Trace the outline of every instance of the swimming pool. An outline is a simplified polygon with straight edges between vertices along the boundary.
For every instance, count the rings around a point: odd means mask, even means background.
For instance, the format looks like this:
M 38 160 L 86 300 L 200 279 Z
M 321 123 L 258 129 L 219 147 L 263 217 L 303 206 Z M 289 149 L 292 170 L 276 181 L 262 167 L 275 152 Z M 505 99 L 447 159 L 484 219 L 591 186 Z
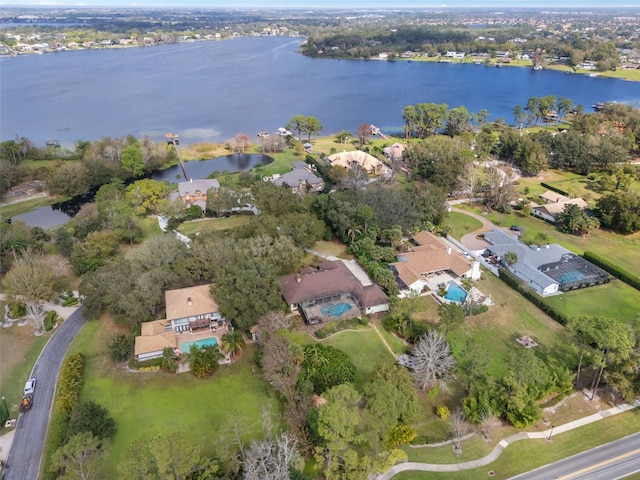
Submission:
M 567 283 L 576 281 L 581 280 L 586 276 L 579 271 L 575 270 L 567 273 L 559 277 L 560 282 L 563 283 Z
M 326 305 L 319 307 L 321 314 L 327 316 L 339 317 L 346 312 L 352 309 L 352 305 L 344 302 L 339 303 Z
M 465 290 L 456 283 L 450 280 L 448 283 L 449 286 L 447 292 L 444 296 L 444 298 L 458 303 L 463 303 L 465 300 L 468 294 Z
M 218 345 L 217 338 L 213 337 L 211 338 L 204 339 L 193 341 L 189 341 L 191 342 L 184 341 L 180 343 L 180 350 L 184 353 L 189 353 L 191 345 L 195 345 L 199 348 L 205 346 L 214 345 Z

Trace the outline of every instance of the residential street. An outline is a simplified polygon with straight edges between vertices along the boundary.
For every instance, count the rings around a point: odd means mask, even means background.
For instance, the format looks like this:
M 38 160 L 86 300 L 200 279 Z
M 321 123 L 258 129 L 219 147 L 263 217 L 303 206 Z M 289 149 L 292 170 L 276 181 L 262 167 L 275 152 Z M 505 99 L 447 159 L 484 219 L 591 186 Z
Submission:
M 85 321 L 80 307 L 58 328 L 41 353 L 35 365 L 31 376 L 37 380 L 32 409 L 24 414 L 20 414 L 3 480 L 33 480 L 37 478 L 41 462 L 42 452 L 47 431 L 53 398 L 60 369 L 68 348 Z
M 633 473 L 640 471 L 640 433 L 639 433 L 598 447 L 512 478 L 511 480 L 546 480 L 551 479 L 574 480 L 612 480 L 624 478 Z

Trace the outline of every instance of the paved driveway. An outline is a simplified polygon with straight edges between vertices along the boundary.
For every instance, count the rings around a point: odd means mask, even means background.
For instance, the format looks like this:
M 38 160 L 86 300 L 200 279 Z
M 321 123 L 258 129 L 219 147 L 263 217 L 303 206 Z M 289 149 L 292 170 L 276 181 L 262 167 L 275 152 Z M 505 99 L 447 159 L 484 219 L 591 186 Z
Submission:
M 55 389 L 62 362 L 70 345 L 85 321 L 80 307 L 54 333 L 43 349 L 34 367 L 31 376 L 37 379 L 37 385 L 34 394 L 34 401 L 32 409 L 24 414 L 20 414 L 5 471 L 3 480 L 34 480 L 38 478 L 44 443 L 46 436 Z

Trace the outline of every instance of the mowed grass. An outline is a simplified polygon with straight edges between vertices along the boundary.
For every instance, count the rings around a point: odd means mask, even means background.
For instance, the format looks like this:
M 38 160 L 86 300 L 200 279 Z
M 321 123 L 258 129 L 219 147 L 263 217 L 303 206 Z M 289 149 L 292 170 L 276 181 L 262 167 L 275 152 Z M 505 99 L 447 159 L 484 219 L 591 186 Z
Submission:
M 29 212 L 40 207 L 51 205 L 57 202 L 64 201 L 67 199 L 65 198 L 45 196 L 10 204 L 0 206 L 0 216 L 5 219 Z
M 453 228 L 452 235 L 455 239 L 459 239 L 464 235 L 479 229 L 482 227 L 482 223 L 478 220 L 474 218 L 464 214 L 456 212 L 448 212 L 444 224 L 449 225 Z
M 231 217 L 221 218 L 210 218 L 191 221 L 180 224 L 177 230 L 181 233 L 190 237 L 192 237 L 199 233 L 202 234 L 213 232 L 230 230 L 245 224 L 250 221 L 251 216 L 247 215 L 236 215 Z
M 518 293 L 509 287 L 491 273 L 484 272 L 481 279 L 473 284 L 486 296 L 489 296 L 496 305 L 489 308 L 489 311 L 483 314 L 466 318 L 463 326 L 450 332 L 448 336 L 455 356 L 459 358 L 463 353 L 466 342 L 472 341 L 485 347 L 489 355 L 488 371 L 491 375 L 500 376 L 506 371 L 505 359 L 509 352 L 519 352 L 523 347 L 515 339 L 525 335 L 531 336 L 539 345 L 533 351 L 552 368 L 574 368 L 577 361 L 577 354 L 575 348 L 571 346 L 562 326 L 546 315 Z
M 219 439 L 228 427 L 230 417 L 237 413 L 252 426 L 247 432 L 245 440 L 257 436 L 259 432 L 257 427 L 263 408 L 270 408 L 276 417 L 279 409 L 279 403 L 258 372 L 252 373 L 255 346 L 247 346 L 241 359 L 232 366 L 222 366 L 212 378 L 199 380 L 188 373 L 177 375 L 161 372 L 128 372 L 121 368 L 113 366 L 105 353 L 104 342 L 116 331 L 109 321 L 87 323 L 75 340 L 69 353 L 83 352 L 87 357 L 81 396 L 81 401 L 93 400 L 108 409 L 109 413 L 116 421 L 117 430 L 110 453 L 105 462 L 105 473 L 107 478 L 117 478 L 117 466 L 126 448 L 137 439 L 150 439 L 158 435 L 166 435 L 174 431 L 184 432 L 190 441 L 201 447 L 204 454 L 215 455 L 219 452 Z
M 503 480 L 561 459 L 634 433 L 640 430 L 640 411 L 636 408 L 632 411 L 616 415 L 562 434 L 554 435 L 551 442 L 542 439 L 534 440 L 522 440 L 509 445 L 495 461 L 486 466 L 471 470 L 444 473 L 432 472 L 403 472 L 393 477 L 394 480 L 463 480 L 489 478 L 488 472 L 492 470 L 496 474 L 490 478 Z M 463 455 L 456 460 L 461 461 L 480 458 L 486 454 L 484 448 L 477 448 L 477 440 L 474 436 L 472 440 L 462 441 Z M 430 449 L 429 457 L 432 463 L 453 463 L 447 461 L 451 455 L 451 446 Z M 476 453 L 479 455 L 471 458 L 471 453 Z M 468 459 L 466 454 L 466 450 L 470 450 Z M 426 457 L 424 461 L 429 461 Z
M 596 315 L 616 319 L 629 324 L 638 318 L 640 314 L 640 292 L 619 280 L 613 280 L 607 284 L 567 292 L 560 295 L 547 298 L 546 302 L 572 318 L 584 315 Z

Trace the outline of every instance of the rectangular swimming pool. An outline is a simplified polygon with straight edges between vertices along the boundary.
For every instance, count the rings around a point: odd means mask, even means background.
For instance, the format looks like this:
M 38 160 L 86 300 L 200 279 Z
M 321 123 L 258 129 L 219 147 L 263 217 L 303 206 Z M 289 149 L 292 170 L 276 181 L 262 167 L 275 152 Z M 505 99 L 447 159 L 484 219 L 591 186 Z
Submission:
M 195 345 L 199 348 L 205 346 L 214 345 L 218 345 L 217 338 L 214 337 L 210 338 L 193 341 L 184 341 L 180 343 L 180 351 L 187 354 L 190 350 L 191 345 Z

